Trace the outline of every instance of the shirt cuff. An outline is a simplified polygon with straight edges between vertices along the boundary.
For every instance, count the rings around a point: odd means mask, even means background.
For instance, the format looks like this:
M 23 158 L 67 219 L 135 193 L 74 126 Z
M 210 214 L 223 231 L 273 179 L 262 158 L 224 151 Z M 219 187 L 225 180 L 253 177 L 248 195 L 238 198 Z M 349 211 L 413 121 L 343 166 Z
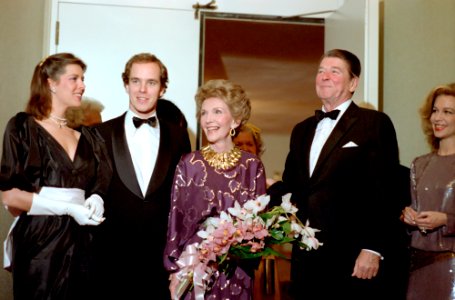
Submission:
M 372 253 L 380 257 L 381 260 L 384 260 L 384 257 L 378 252 L 368 249 L 361 249 L 364 250 L 368 252 Z

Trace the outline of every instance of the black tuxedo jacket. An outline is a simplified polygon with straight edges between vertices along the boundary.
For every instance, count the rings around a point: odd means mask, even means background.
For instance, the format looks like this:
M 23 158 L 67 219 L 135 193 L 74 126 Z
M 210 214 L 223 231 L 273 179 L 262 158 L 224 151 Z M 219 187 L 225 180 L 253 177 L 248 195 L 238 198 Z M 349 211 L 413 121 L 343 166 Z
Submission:
M 160 144 L 155 167 L 145 197 L 142 194 L 135 173 L 130 151 L 128 147 L 124 128 L 125 114 L 101 124 L 98 128 L 106 143 L 107 148 L 113 163 L 114 172 L 108 194 L 105 200 L 105 215 L 106 219 L 99 228 L 97 243 L 100 274 L 105 282 L 104 297 L 107 293 L 114 298 L 137 299 L 149 298 L 168 299 L 168 275 L 163 266 L 163 252 L 165 247 L 171 190 L 175 168 L 182 154 L 192 151 L 185 122 L 176 121 L 175 114 L 173 119 L 167 118 L 158 108 L 157 113 L 160 126 Z M 164 100 L 159 99 L 158 105 Z
M 292 192 L 292 201 L 297 204 L 302 221 L 309 220 L 310 226 L 322 230 L 315 235 L 324 244 L 320 249 L 307 252 L 294 247 L 292 267 L 292 276 L 297 286 L 306 286 L 319 292 L 324 300 L 323 294 L 337 291 L 338 295 L 344 295 L 350 299 L 356 299 L 350 291 L 343 294 L 342 290 L 348 291 L 355 260 L 362 249 L 368 249 L 376 251 L 387 257 L 388 250 L 387 239 L 387 230 L 393 230 L 392 223 L 400 214 L 394 205 L 395 199 L 393 193 L 394 177 L 399 165 L 398 150 L 396 135 L 392 122 L 385 114 L 377 111 L 360 108 L 353 102 L 343 114 L 323 147 L 313 173 L 310 178 L 309 164 L 310 150 L 317 124 L 315 117 L 311 117 L 296 125 L 291 136 L 290 151 L 287 157 L 283 179 L 287 192 Z

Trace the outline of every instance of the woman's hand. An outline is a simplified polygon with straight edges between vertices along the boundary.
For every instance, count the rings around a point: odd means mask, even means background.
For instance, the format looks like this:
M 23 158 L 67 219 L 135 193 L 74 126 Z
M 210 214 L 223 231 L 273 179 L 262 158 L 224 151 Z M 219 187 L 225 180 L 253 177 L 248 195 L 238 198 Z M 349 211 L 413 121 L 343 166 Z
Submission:
M 407 207 L 405 207 L 402 211 L 402 213 L 400 217 L 401 221 L 411 226 L 417 226 L 416 223 L 417 214 L 418 214 L 414 209 L 409 206 Z
M 423 211 L 418 213 L 415 219 L 415 222 L 418 227 L 423 231 L 436 229 L 437 228 L 443 226 L 447 224 L 447 214 L 442 212 L 434 211 Z
M 432 230 L 439 227 L 443 226 L 447 224 L 447 214 L 442 212 L 434 211 L 427 211 L 417 212 L 410 207 L 406 207 L 402 212 L 400 219 L 405 223 L 411 226 L 417 226 L 424 234 L 428 230 Z
M 27 211 L 30 209 L 32 201 L 32 195 L 34 194 L 15 188 L 7 191 L 2 191 L 2 200 L 3 204 L 13 216 L 19 216 L 23 211 Z

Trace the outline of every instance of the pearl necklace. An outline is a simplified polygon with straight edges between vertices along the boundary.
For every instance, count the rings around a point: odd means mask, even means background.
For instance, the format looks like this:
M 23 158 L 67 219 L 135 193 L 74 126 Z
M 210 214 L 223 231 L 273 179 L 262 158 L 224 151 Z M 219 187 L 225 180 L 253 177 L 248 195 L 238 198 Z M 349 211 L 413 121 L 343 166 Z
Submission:
M 226 170 L 236 166 L 241 156 L 241 151 L 237 147 L 233 147 L 230 151 L 218 153 L 213 150 L 209 144 L 200 150 L 203 157 L 208 163 L 212 167 L 216 169 Z
M 59 128 L 63 128 L 63 127 L 67 126 L 67 120 L 66 118 L 62 118 L 55 116 L 51 114 L 50 113 L 49 119 L 55 122 L 59 127 Z

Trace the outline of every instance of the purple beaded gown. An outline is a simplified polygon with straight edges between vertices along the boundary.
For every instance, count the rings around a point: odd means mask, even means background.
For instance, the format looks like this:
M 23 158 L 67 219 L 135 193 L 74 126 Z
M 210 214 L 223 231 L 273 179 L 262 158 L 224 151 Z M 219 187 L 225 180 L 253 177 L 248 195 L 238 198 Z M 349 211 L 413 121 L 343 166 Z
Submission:
M 169 272 L 174 272 L 179 269 L 175 262 L 188 245 L 201 241 L 197 234 L 205 220 L 209 217 L 217 216 L 228 208 L 233 207 L 236 200 L 241 204 L 260 195 L 265 194 L 266 190 L 265 173 L 262 162 L 252 154 L 242 151 L 242 155 L 237 165 L 227 170 L 214 169 L 204 159 L 199 150 L 182 156 L 176 169 L 173 186 L 171 208 L 169 219 L 167 244 L 164 254 L 164 264 Z M 252 273 L 237 266 L 232 276 L 228 278 L 225 274 L 220 272 L 213 285 L 205 294 L 205 299 L 251 299 L 253 287 Z M 194 292 L 186 293 L 185 299 L 194 299 Z

